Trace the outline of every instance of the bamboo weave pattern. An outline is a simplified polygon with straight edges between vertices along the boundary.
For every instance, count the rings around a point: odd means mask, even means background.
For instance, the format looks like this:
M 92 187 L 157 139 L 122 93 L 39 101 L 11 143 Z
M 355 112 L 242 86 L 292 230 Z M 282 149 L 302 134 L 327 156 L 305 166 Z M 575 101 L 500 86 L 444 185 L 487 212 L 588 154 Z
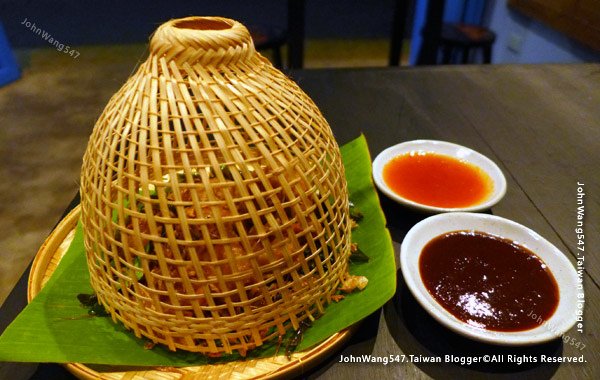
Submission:
M 151 38 L 149 57 L 111 99 L 96 124 L 84 156 L 80 188 L 85 245 L 92 286 L 114 320 L 121 322 L 136 334 L 176 349 L 219 355 L 237 350 L 242 354 L 291 328 L 297 328 L 302 320 L 317 318 L 329 303 L 347 269 L 350 241 L 347 189 L 339 149 L 328 125 L 316 106 L 300 88 L 256 52 L 246 27 L 230 19 L 191 17 L 167 22 Z

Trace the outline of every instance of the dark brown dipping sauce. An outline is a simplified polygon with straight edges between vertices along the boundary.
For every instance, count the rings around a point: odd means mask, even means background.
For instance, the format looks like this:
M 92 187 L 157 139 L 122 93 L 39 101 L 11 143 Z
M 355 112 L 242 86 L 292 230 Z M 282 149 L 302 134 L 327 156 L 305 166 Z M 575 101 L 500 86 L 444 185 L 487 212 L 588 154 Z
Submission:
M 419 268 L 421 277 L 430 294 L 447 310 L 457 318 L 473 326 L 493 331 L 520 331 L 532 329 L 552 316 L 557 307 L 559 299 L 558 287 L 553 275 L 542 260 L 529 250 L 510 240 L 476 231 L 454 231 L 434 238 L 424 247 L 419 260 Z

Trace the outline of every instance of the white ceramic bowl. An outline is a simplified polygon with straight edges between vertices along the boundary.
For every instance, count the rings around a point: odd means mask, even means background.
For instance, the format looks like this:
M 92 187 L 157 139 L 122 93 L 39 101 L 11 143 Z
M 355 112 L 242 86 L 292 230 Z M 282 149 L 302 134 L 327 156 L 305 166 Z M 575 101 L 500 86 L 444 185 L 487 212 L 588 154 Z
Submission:
M 450 329 L 466 337 L 491 344 L 504 345 L 530 345 L 542 343 L 559 337 L 571 328 L 576 322 L 577 298 L 578 292 L 583 291 L 577 289 L 577 274 L 573 266 L 561 251 L 534 231 L 513 221 L 493 215 L 470 213 L 446 213 L 429 217 L 416 224 L 408 233 L 402 242 L 400 257 L 402 274 L 409 289 L 418 301 L 431 316 Z M 514 332 L 501 332 L 482 329 L 468 324 L 455 317 L 436 301 L 426 288 L 421 278 L 419 268 L 419 258 L 425 245 L 435 237 L 457 230 L 475 230 L 507 238 L 529 249 L 545 262 L 555 278 L 559 289 L 559 302 L 556 310 L 550 318 L 539 326 L 529 330 Z
M 423 211 L 433 213 L 459 211 L 479 211 L 487 209 L 499 202 L 506 193 L 506 180 L 500 168 L 491 160 L 485 156 L 473 150 L 460 145 L 442 141 L 430 140 L 415 140 L 398 144 L 386 149 L 377 156 L 373 162 L 373 175 L 376 186 L 385 194 L 392 199 L 406 206 Z M 393 191 L 385 182 L 383 176 L 383 169 L 388 162 L 398 156 L 412 151 L 431 152 L 449 156 L 474 165 L 480 168 L 490 176 L 493 182 L 493 189 L 490 195 L 480 203 L 468 207 L 456 208 L 445 208 L 426 205 L 404 198 Z

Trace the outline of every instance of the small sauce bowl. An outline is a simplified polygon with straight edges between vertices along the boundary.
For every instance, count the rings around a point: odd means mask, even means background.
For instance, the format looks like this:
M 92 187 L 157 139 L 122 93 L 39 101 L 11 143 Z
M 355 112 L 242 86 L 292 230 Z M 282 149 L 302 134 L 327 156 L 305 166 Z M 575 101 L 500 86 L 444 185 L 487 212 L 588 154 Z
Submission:
M 510 220 L 493 215 L 457 212 L 435 215 L 427 218 L 418 223 L 408 232 L 401 245 L 400 261 L 403 277 L 410 291 L 425 310 L 440 323 L 455 332 L 469 338 L 491 344 L 517 346 L 538 344 L 558 338 L 572 327 L 577 321 L 578 300 L 583 294 L 583 289 L 578 289 L 578 278 L 575 269 L 566 256 L 556 247 L 531 229 Z M 558 286 L 559 298 L 557 308 L 550 317 L 532 329 L 517 331 L 493 331 L 474 326 L 457 318 L 444 308 L 428 291 L 421 276 L 419 262 L 423 249 L 432 239 L 449 232 L 461 230 L 478 231 L 508 239 L 528 249 L 543 261 L 554 277 Z M 534 314 L 531 319 L 537 319 Z
M 429 140 L 415 140 L 398 144 L 386 149 L 377 156 L 373 162 L 373 176 L 375 184 L 384 194 L 399 203 L 414 209 L 430 213 L 435 213 L 461 211 L 480 211 L 488 209 L 500 201 L 506 193 L 507 184 L 506 179 L 498 166 L 491 160 L 485 156 L 473 150 L 463 146 L 443 141 Z M 492 182 L 492 188 L 488 195 L 477 203 L 462 207 L 439 207 L 417 202 L 407 198 L 395 192 L 384 179 L 384 170 L 387 164 L 397 157 L 407 154 L 412 152 L 431 153 L 452 158 L 474 166 L 488 175 Z

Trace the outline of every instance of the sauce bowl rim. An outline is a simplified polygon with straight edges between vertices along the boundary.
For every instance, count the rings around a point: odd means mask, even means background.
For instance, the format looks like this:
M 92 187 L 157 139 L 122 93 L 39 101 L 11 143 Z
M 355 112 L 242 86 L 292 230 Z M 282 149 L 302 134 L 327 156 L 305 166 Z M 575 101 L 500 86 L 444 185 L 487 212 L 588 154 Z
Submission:
M 507 187 L 507 181 L 502 171 L 496 163 L 486 156 L 472 149 L 462 145 L 440 140 L 419 139 L 404 142 L 388 147 L 377 155 L 372 164 L 373 179 L 376 186 L 387 196 L 393 200 L 405 206 L 428 213 L 479 211 L 489 209 L 500 201 L 506 193 Z M 412 151 L 426 151 L 452 157 L 471 164 L 484 171 L 492 179 L 494 186 L 491 195 L 482 202 L 470 206 L 451 208 L 432 206 L 413 201 L 402 196 L 393 191 L 386 183 L 383 177 L 383 169 L 393 158 Z
M 431 216 L 423 220 L 410 229 L 402 242 L 400 252 L 400 264 L 405 283 L 419 304 L 437 321 L 458 334 L 479 341 L 496 345 L 519 346 L 539 344 L 558 338 L 576 324 L 577 297 L 579 293 L 576 289 L 578 281 L 576 270 L 563 252 L 532 229 L 508 219 L 493 215 L 457 212 Z M 455 317 L 433 298 L 425 286 L 418 269 L 419 259 L 424 245 L 436 237 L 446 233 L 460 230 L 473 230 L 503 237 L 514 241 L 530 250 L 545 262 L 555 279 L 559 290 L 559 302 L 553 315 L 534 329 L 509 332 L 487 330 L 475 327 Z

